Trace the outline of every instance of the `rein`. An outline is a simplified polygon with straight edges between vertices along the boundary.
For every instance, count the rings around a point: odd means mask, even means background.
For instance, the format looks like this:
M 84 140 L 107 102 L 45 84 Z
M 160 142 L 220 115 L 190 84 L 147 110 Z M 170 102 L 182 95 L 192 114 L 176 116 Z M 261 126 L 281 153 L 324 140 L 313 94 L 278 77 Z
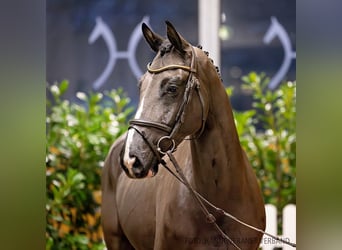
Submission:
M 197 72 L 196 68 L 195 51 L 192 46 L 192 58 L 190 67 L 182 65 L 170 65 L 155 69 L 152 68 L 150 62 L 147 66 L 148 72 L 157 74 L 166 70 L 181 69 L 189 72 L 188 78 L 182 104 L 181 104 L 176 117 L 174 126 L 172 127 L 168 125 L 157 122 L 140 119 L 134 119 L 129 121 L 129 129 L 134 129 L 143 139 L 157 158 L 159 163 L 163 165 L 175 178 L 187 187 L 193 197 L 198 203 L 208 222 L 214 225 L 216 229 L 224 239 L 228 240 L 235 248 L 241 250 L 231 238 L 217 225 L 215 216 L 210 213 L 204 203 L 212 208 L 220 215 L 229 217 L 240 224 L 251 229 L 266 235 L 274 239 L 294 247 L 297 247 L 295 243 L 288 242 L 276 236 L 270 234 L 260 229 L 250 225 L 238 219 L 232 215 L 215 206 L 207 200 L 200 194 L 194 190 L 184 175 L 180 167 L 172 153 L 176 150 L 176 144 L 173 138 L 176 134 L 184 121 L 185 111 L 185 107 L 190 102 L 194 89 L 198 94 L 202 108 L 202 124 L 199 135 L 200 136 L 204 130 L 206 118 L 204 103 L 204 99 L 200 90 L 200 84 L 197 78 L 193 74 Z M 160 138 L 156 145 L 149 141 L 145 134 L 138 129 L 137 126 L 150 127 L 160 130 L 166 133 L 167 135 Z M 163 155 L 167 155 L 175 168 L 178 175 L 170 169 L 162 158 Z M 161 145 L 163 141 L 170 141 L 169 146 L 165 149 Z
M 176 160 L 172 154 L 172 151 L 168 150 L 166 153 L 173 164 L 179 176 L 176 175 L 172 170 L 168 168 L 165 162 L 161 164 L 170 172 L 182 183 L 186 186 L 195 200 L 196 200 L 200 207 L 202 211 L 205 215 L 208 223 L 212 223 L 223 238 L 228 240 L 235 248 L 241 250 L 230 237 L 223 232 L 221 228 L 217 225 L 216 220 L 216 218 L 210 213 L 206 207 L 202 202 L 204 198 L 195 191 L 187 180 L 182 171 Z
M 178 163 L 173 155 L 171 150 L 166 152 L 166 153 L 172 163 L 177 171 L 178 175 L 171 170 L 167 165 L 165 161 L 162 161 L 161 164 L 179 181 L 187 187 L 193 197 L 198 203 L 202 211 L 205 215 L 207 219 L 208 223 L 213 223 L 213 224 L 223 238 L 228 240 L 235 248 L 241 250 L 228 235 L 226 235 L 216 223 L 216 219 L 208 210 L 204 205 L 203 202 L 215 210 L 219 215 L 223 215 L 228 217 L 242 225 L 256 231 L 266 235 L 276 240 L 296 248 L 296 244 L 291 242 L 285 241 L 285 240 L 273 235 L 242 221 L 220 208 L 217 207 L 207 200 L 200 194 L 194 190 L 184 175 Z

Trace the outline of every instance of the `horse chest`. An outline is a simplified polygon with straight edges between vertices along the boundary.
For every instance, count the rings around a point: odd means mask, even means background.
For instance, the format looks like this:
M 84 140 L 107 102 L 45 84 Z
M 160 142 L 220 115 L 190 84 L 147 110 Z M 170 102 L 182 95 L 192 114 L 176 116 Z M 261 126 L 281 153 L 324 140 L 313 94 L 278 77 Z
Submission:
M 157 200 L 156 209 L 156 229 L 162 231 L 163 237 L 170 238 L 185 237 L 188 235 L 195 235 L 199 233 L 201 229 L 207 226 L 206 223 L 205 217 L 202 212 L 199 208 L 198 205 L 187 189 L 182 185 L 175 187 L 171 185 L 172 189 L 172 194 L 165 186 L 164 193 L 162 189 Z M 177 186 L 180 183 L 176 183 Z
M 193 200 L 187 199 L 188 206 L 182 207 L 179 206 L 180 203 L 166 209 L 164 214 L 160 213 L 160 220 L 158 226 L 158 213 L 157 216 L 157 226 L 154 249 L 197 249 L 195 250 L 204 249 L 227 249 L 223 246 L 217 245 L 217 240 L 221 238 L 217 233 L 212 225 L 206 222 L 205 216 L 203 214 L 197 207 Z M 190 208 L 188 205 L 192 204 Z

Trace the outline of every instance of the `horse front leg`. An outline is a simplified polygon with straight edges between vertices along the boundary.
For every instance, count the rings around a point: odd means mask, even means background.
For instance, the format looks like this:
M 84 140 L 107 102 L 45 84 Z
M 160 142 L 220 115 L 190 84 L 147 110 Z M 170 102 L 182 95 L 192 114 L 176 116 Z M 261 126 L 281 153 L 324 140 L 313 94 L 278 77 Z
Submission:
M 132 245 L 129 242 L 121 229 L 119 222 L 117 213 L 116 196 L 114 190 L 110 186 L 106 186 L 107 182 L 103 180 L 102 187 L 102 197 L 101 212 L 102 216 L 101 221 L 104 235 L 104 239 L 108 250 L 129 250 L 134 249 Z

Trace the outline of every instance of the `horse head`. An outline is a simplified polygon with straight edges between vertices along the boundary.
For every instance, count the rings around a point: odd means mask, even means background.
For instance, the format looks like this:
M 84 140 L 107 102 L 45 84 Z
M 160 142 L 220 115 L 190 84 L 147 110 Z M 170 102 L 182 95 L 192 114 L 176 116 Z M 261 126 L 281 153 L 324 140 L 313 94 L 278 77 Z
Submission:
M 167 29 L 167 39 L 153 32 L 144 22 L 142 25 L 142 32 L 147 42 L 156 55 L 152 62 L 148 65 L 146 73 L 142 76 L 139 82 L 140 98 L 138 108 L 133 120 L 131 120 L 125 143 L 121 153 L 120 162 L 127 175 L 132 178 L 143 178 L 147 176 L 154 176 L 158 170 L 158 164 L 162 162 L 162 158 L 166 151 L 171 150 L 175 150 L 180 143 L 188 136 L 199 136 L 203 130 L 208 110 L 206 89 L 201 86 L 198 77 L 196 55 L 200 53 L 204 54 L 202 50 L 194 47 L 179 34 L 170 22 L 166 21 Z

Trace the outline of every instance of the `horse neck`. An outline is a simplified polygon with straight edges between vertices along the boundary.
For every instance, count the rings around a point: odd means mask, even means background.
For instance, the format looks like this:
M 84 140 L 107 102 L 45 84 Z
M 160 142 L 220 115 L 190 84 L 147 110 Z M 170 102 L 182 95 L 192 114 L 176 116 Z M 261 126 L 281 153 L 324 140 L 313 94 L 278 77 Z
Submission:
M 215 70 L 215 76 L 214 81 L 212 80 L 205 86 L 210 86 L 209 93 L 210 104 L 209 105 L 209 112 L 204 131 L 200 138 L 191 142 L 191 146 L 193 167 L 193 181 L 198 191 L 206 193 L 209 196 L 216 196 L 220 193 L 235 192 L 236 186 L 241 188 L 244 172 L 244 158 L 242 149 L 239 140 L 229 99 L 222 84 Z

